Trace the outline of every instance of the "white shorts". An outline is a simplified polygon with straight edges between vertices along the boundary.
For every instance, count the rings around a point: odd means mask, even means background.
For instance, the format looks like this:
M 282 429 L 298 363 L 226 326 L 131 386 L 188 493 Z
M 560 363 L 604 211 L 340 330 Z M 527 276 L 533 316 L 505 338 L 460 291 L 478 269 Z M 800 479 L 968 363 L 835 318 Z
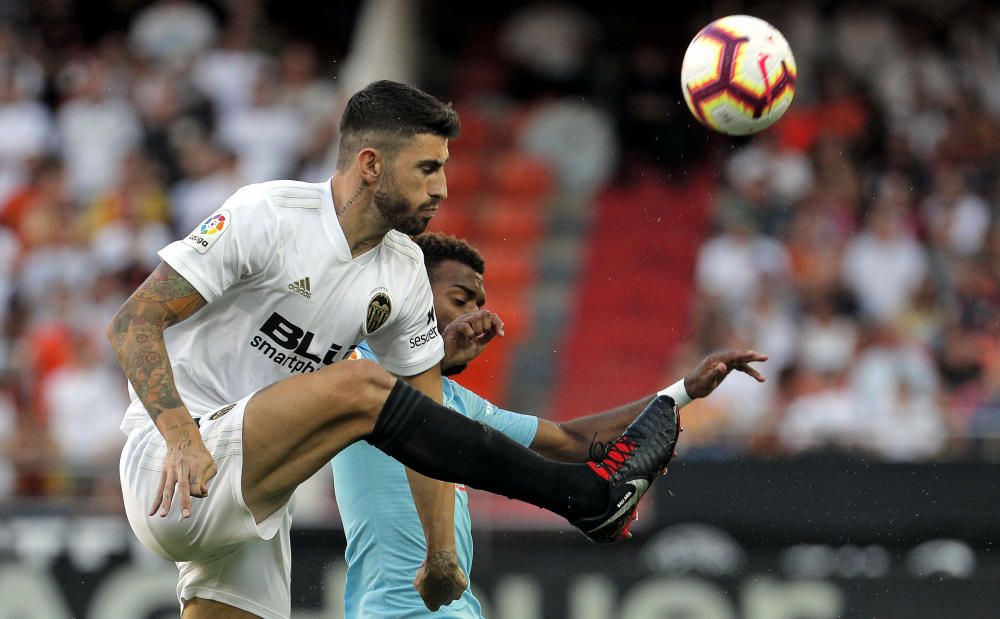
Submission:
M 156 494 L 166 454 L 166 444 L 154 424 L 132 430 L 124 447 L 120 463 L 120 476 L 127 517 L 135 534 L 144 545 L 166 559 L 176 562 L 180 573 L 177 591 L 180 604 L 195 597 L 213 600 L 242 609 L 268 619 L 287 619 L 290 615 L 290 579 L 291 557 L 289 536 L 291 521 L 291 505 L 287 504 L 260 523 L 256 522 L 242 495 L 243 425 L 245 406 L 252 395 L 239 401 L 227 411 L 223 408 L 200 419 L 200 430 L 204 443 L 216 462 L 218 473 L 208 484 L 208 497 L 192 499 L 192 512 L 190 518 L 182 519 L 179 498 L 175 495 L 170 512 L 166 518 L 147 515 Z

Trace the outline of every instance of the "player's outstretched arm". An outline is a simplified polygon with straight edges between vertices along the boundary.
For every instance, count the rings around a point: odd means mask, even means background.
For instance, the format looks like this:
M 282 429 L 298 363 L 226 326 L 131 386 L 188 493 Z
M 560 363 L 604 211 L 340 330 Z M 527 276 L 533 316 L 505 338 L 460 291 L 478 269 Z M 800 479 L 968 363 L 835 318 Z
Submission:
M 427 551 L 426 557 L 413 583 L 428 609 L 433 611 L 460 598 L 468 584 L 467 577 L 459 564 L 456 550 L 454 517 L 455 507 L 455 495 L 454 484 L 435 480 L 419 474 L 407 468 L 406 472 L 414 502 L 425 536 Z M 440 367 L 435 366 L 421 374 L 403 379 L 439 404 L 443 401 Z
M 593 457 L 590 448 L 598 443 L 605 444 L 616 439 L 636 417 L 656 394 L 650 394 L 640 400 L 603 412 L 557 424 L 540 418 L 536 435 L 530 447 L 548 458 L 570 462 L 581 462 Z M 686 399 L 695 399 L 709 396 L 733 370 L 745 373 L 761 383 L 767 379 L 748 364 L 766 361 L 768 356 L 751 350 L 727 350 L 708 355 L 680 382 L 660 392 L 672 396 L 682 406 Z
M 191 496 L 204 496 L 207 492 L 207 483 L 216 473 L 215 463 L 203 443 L 198 429 L 177 391 L 163 336 L 165 329 L 184 320 L 206 304 L 205 299 L 181 276 L 167 264 L 161 262 L 157 268 L 126 301 L 116 314 L 108 328 L 107 335 L 132 386 L 167 443 L 168 453 L 156 500 L 151 508 L 150 516 L 160 509 L 160 516 L 166 516 L 170 509 L 176 485 L 178 491 L 183 517 L 190 517 Z

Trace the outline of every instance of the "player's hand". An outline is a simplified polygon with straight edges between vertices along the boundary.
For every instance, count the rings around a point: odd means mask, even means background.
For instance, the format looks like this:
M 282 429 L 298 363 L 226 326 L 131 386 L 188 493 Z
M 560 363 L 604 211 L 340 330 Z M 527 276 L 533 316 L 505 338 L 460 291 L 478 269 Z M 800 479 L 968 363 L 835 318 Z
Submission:
M 445 328 L 443 333 L 445 352 L 442 368 L 447 369 L 467 364 L 480 354 L 496 336 L 504 337 L 504 323 L 496 314 L 488 310 L 479 310 L 458 317 Z
M 426 607 L 432 612 L 460 598 L 468 585 L 467 577 L 459 565 L 455 551 L 440 551 L 429 554 L 419 570 L 413 583 L 414 587 L 421 597 Z
M 168 442 L 168 449 L 156 497 L 149 513 L 151 517 L 159 510 L 160 517 L 166 517 L 170 510 L 176 490 L 181 506 L 182 517 L 187 518 L 191 516 L 191 497 L 205 497 L 208 492 L 208 482 L 217 474 L 217 467 L 211 455 L 202 441 L 196 426 L 192 423 L 193 430 L 186 430 L 177 438 Z
M 767 362 L 768 356 L 752 350 L 726 350 L 709 355 L 693 370 L 684 378 L 685 388 L 691 398 L 701 398 L 708 395 L 717 388 L 731 371 L 735 370 L 745 373 L 761 383 L 765 382 L 766 378 L 756 370 L 749 366 L 750 362 Z

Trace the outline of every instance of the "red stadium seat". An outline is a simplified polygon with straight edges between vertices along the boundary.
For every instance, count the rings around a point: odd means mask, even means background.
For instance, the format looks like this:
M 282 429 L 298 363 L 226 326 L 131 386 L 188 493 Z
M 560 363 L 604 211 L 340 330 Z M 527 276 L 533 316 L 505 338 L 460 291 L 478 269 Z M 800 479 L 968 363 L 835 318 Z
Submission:
M 542 200 L 528 196 L 520 197 L 503 196 L 499 198 L 488 200 L 481 205 L 477 212 L 478 229 L 483 240 L 493 242 L 535 243 L 544 236 L 545 226 L 545 204 Z
M 467 199 L 454 199 L 450 197 L 441 204 L 438 212 L 432 220 L 428 227 L 428 231 L 439 231 L 463 239 L 468 239 L 475 234 L 475 223 L 473 207 L 474 202 Z
M 463 153 L 459 156 L 450 158 L 445 169 L 448 185 L 448 192 L 449 200 L 467 200 L 483 189 L 484 181 L 482 168 L 480 160 L 475 153 Z
M 502 400 L 507 386 L 515 343 L 513 339 L 505 337 L 494 339 L 483 353 L 461 373 L 453 378 L 462 385 L 491 401 Z
M 530 301 L 530 293 L 531 287 L 517 287 L 497 286 L 487 283 L 487 308 L 495 313 L 503 320 L 505 327 L 505 339 L 515 342 L 520 341 L 529 337 L 533 324 L 533 307 Z
M 534 284 L 537 276 L 536 251 L 533 243 L 528 244 L 509 242 L 482 242 L 477 245 L 486 263 L 486 277 L 488 289 L 499 288 L 508 289 L 514 287 L 522 290 Z
M 671 351 L 687 336 L 695 256 L 710 213 L 712 179 L 709 171 L 698 171 L 682 183 L 660 183 L 653 179 L 628 188 L 609 189 L 599 198 L 590 240 L 563 342 L 554 398 L 556 419 L 567 419 L 583 409 L 614 406 L 625 394 L 639 395 L 661 385 Z M 653 207 L 663 216 L 650 222 L 647 213 Z M 637 235 L 634 221 L 648 221 L 642 233 Z M 613 391 L 600 387 L 610 381 L 617 387 Z
M 552 171 L 548 165 L 541 160 L 525 154 L 513 152 L 497 158 L 491 165 L 492 172 L 490 186 L 493 191 L 512 196 L 522 196 L 540 197 L 549 193 L 553 187 Z
M 490 120 L 482 112 L 471 106 L 459 105 L 455 107 L 459 115 L 461 124 L 461 131 L 455 147 L 456 152 L 461 152 L 463 156 L 468 155 L 479 155 L 487 148 L 490 138 L 491 129 Z

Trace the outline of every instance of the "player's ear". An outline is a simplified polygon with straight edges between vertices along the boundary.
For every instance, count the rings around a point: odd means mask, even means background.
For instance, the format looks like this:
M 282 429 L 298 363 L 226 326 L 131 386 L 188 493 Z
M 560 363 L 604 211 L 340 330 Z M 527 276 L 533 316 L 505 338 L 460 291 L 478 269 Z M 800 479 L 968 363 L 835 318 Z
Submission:
M 375 183 L 383 173 L 385 164 L 383 155 L 378 149 L 371 147 L 367 147 L 358 152 L 358 162 L 360 174 L 363 180 L 367 183 Z

